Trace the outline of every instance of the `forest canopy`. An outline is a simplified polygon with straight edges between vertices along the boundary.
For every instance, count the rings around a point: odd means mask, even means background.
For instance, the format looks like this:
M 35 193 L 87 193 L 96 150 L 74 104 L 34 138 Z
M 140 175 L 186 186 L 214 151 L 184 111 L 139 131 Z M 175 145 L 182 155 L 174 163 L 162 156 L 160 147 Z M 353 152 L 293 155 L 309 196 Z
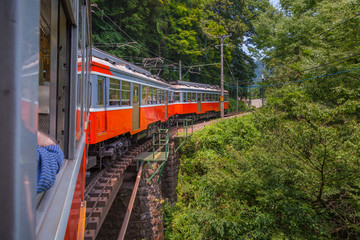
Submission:
M 262 85 L 265 92 L 266 105 L 246 117 L 222 121 L 195 134 L 186 145 L 182 152 L 178 191 L 179 200 L 173 208 L 166 207 L 167 238 L 172 239 L 360 239 L 360 233 L 360 91 L 360 49 L 359 44 L 360 2 L 356 0 L 280 0 L 280 9 L 268 8 L 253 21 L 252 50 L 267 66 L 265 81 Z
M 163 62 L 159 61 L 155 64 L 147 65 L 148 69 L 154 74 L 158 74 L 166 80 L 179 79 L 179 59 L 182 63 L 183 79 L 198 82 L 202 82 L 219 85 L 220 76 L 220 50 L 214 47 L 220 43 L 217 36 L 230 34 L 233 35 L 224 42 L 228 45 L 224 48 L 224 56 L 229 67 L 225 66 L 226 81 L 234 85 L 233 79 L 239 79 L 245 87 L 248 81 L 255 77 L 254 72 L 256 65 L 254 59 L 244 52 L 243 46 L 248 44 L 251 40 L 250 36 L 254 34 L 253 20 L 262 12 L 271 7 L 268 1 L 245 0 L 241 1 L 219 0 L 144 0 L 140 1 L 116 0 L 94 0 L 92 5 L 93 19 L 93 45 L 114 55 L 139 65 L 143 65 L 143 59 L 161 57 Z M 232 68 L 233 77 L 228 69 Z

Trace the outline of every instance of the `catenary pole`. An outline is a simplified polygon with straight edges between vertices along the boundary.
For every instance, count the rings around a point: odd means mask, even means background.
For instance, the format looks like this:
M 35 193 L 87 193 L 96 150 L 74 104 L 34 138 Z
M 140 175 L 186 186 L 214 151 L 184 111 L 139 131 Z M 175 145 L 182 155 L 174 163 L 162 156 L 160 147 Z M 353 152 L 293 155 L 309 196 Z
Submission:
M 265 73 L 265 67 L 263 62 L 262 64 L 262 83 L 264 83 Z M 262 89 L 261 96 L 262 94 L 261 98 L 262 96 L 262 108 L 264 105 L 264 88 L 260 88 Z
M 238 78 L 236 83 L 237 85 L 236 98 L 236 110 L 238 113 L 238 91 L 239 87 L 238 83 L 239 81 Z
M 181 82 L 182 78 L 182 71 L 181 60 L 179 60 L 179 79 Z
M 220 48 L 221 46 L 221 91 L 220 102 L 221 118 L 224 118 L 224 82 L 223 65 L 223 47 L 225 39 L 231 36 L 231 34 L 227 35 L 223 35 L 217 36 L 221 41 Z

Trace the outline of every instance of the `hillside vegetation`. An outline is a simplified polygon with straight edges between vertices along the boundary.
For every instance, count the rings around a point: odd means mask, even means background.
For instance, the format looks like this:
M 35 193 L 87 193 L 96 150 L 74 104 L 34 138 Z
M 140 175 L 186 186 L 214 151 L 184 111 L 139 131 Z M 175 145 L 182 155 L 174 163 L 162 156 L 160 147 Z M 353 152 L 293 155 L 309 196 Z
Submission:
M 269 97 L 266 108 L 245 117 L 222 121 L 195 133 L 182 151 L 178 190 L 178 201 L 174 208 L 166 207 L 166 235 L 168 239 L 360 239 L 360 181 L 359 177 L 360 159 L 360 126 L 355 118 L 348 117 L 352 111 L 345 113 L 343 108 L 330 108 L 314 103 L 304 91 L 295 91 L 291 88 L 285 88 L 280 91 L 282 95 L 282 99 Z
M 192 69 L 183 79 L 219 85 L 220 53 L 214 46 L 220 43 L 217 35 L 232 33 L 232 37 L 227 39 L 224 55 L 236 79 L 240 80 L 241 89 L 245 91 L 248 81 L 254 77 L 254 61 L 242 47 L 245 42 L 253 55 L 265 65 L 265 81 L 252 88 L 252 92 L 265 93 L 266 103 L 264 107 L 245 117 L 221 121 L 194 134 L 182 150 L 178 190 L 178 201 L 174 207 L 165 206 L 166 239 L 360 239 L 360 52 L 360 0 L 280 0 L 280 9 L 273 8 L 267 0 L 232 1 L 228 0 L 171 0 L 117 1 L 93 0 L 97 6 L 93 8 L 93 43 L 114 54 L 140 65 L 143 58 L 160 56 L 167 59 L 151 71 L 159 74 L 167 80 L 178 79 L 177 60 L 182 60 L 185 72 L 189 70 L 184 67 L 199 64 L 215 64 Z M 225 82 L 234 95 L 234 82 L 225 61 Z M 123 45 L 128 42 L 132 47 Z

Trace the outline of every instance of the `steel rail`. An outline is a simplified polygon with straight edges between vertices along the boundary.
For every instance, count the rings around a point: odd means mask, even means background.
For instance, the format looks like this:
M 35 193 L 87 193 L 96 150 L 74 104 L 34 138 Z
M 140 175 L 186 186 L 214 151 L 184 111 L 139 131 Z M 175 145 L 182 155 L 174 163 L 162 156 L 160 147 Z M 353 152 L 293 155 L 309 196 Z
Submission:
M 141 177 L 143 165 L 143 162 L 142 162 L 139 169 L 134 187 L 129 203 L 127 209 L 120 232 L 117 239 L 119 240 L 123 240 L 125 236 L 127 228 L 130 218 L 135 200 L 137 192 Z

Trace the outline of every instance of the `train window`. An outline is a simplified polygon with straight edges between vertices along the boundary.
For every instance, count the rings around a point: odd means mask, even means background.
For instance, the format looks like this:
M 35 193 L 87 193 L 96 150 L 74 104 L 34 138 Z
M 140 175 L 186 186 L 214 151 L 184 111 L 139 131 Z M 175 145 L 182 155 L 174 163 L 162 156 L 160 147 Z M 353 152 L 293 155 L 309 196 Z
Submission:
M 112 79 L 110 79 L 109 90 L 109 105 L 112 106 L 120 106 L 120 80 Z
M 201 93 L 197 93 L 197 100 L 198 102 L 201 101 Z
M 175 92 L 174 95 L 174 101 L 176 102 L 180 102 L 180 93 L 179 92 Z
M 174 92 L 170 91 L 169 93 L 168 91 L 168 103 L 173 103 L 174 101 Z
M 82 102 L 82 93 L 81 89 L 82 83 L 82 75 L 81 73 L 76 76 L 78 76 L 77 87 L 77 99 L 76 116 L 76 131 L 75 136 L 77 144 L 79 139 L 80 139 L 82 126 L 82 122 L 80 110 L 81 110 Z
M 143 105 L 147 105 L 148 99 L 148 87 L 143 85 L 142 86 L 142 100 L 141 104 Z
M 50 134 L 50 61 L 51 55 L 50 40 L 51 30 L 50 26 L 51 16 L 51 2 L 41 1 L 41 6 L 40 27 L 40 36 L 39 69 L 39 84 L 38 99 L 39 103 L 38 116 L 38 129 L 46 134 Z
M 202 101 L 205 102 L 206 100 L 206 93 L 202 93 Z
M 157 93 L 156 88 L 153 88 L 152 97 L 152 104 L 156 104 L 157 100 Z
M 155 102 L 153 103 L 158 104 L 160 103 L 160 89 L 156 89 L 155 87 L 154 91 L 155 97 Z
M 164 90 L 160 90 L 160 103 L 163 104 L 165 99 L 165 91 Z
M 128 82 L 124 82 L 123 80 L 122 84 L 121 99 L 121 106 L 130 106 L 130 83 Z
M 174 92 L 168 91 L 168 102 L 170 103 L 174 103 Z
M 148 104 L 152 104 L 153 98 L 153 93 L 154 89 L 151 87 L 147 87 L 149 88 L 148 93 Z
M 188 97 L 188 93 L 186 92 L 184 92 L 183 95 L 183 101 L 185 102 L 189 101 Z
M 104 105 L 104 93 L 103 95 L 104 87 L 104 78 L 102 77 L 98 77 L 97 88 L 97 95 L 98 93 L 97 100 L 97 106 L 99 107 L 103 107 Z
M 191 93 L 191 101 L 194 102 L 196 101 L 196 93 Z
M 82 11 L 79 11 L 79 16 L 80 14 L 78 25 L 79 23 L 78 30 L 78 52 L 77 50 L 78 56 L 78 69 L 79 73 L 77 79 L 77 87 L 76 85 L 77 93 L 76 115 L 76 129 L 75 133 L 76 145 L 78 145 L 81 136 L 83 125 L 83 118 L 82 120 L 83 115 L 81 113 L 83 96 L 82 98 L 82 92 L 84 69 L 83 63 L 84 59 L 84 54 L 82 32 L 82 16 Z

